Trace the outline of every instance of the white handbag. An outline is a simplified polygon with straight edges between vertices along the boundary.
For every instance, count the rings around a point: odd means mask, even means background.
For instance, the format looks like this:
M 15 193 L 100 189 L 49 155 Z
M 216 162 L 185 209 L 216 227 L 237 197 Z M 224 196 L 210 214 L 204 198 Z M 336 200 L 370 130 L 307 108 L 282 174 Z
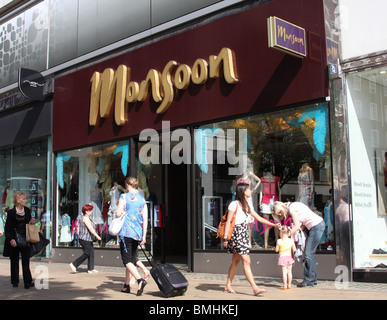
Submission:
M 118 235 L 123 225 L 125 219 L 126 213 L 124 213 L 119 217 L 117 217 L 113 219 L 110 225 L 108 230 L 109 232 L 109 234 L 114 236 Z

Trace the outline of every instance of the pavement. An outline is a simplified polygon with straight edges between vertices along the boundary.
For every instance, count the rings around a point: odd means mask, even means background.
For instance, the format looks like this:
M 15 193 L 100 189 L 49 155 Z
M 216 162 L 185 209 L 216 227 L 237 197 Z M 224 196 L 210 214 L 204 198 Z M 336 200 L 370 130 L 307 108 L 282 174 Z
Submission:
M 68 263 L 53 263 L 47 260 L 38 260 L 32 259 L 30 267 L 35 283 L 35 288 L 24 289 L 20 268 L 20 284 L 16 289 L 10 285 L 10 263 L 8 258 L 0 258 L 0 300 L 90 300 L 95 301 L 110 300 L 131 301 L 136 305 L 142 305 L 145 313 L 162 312 L 161 306 L 184 305 L 192 316 L 193 310 L 193 304 L 199 306 L 217 303 L 228 307 L 241 305 L 240 309 L 248 302 L 264 301 L 323 300 L 387 300 L 387 283 L 336 283 L 332 281 L 320 281 L 314 288 L 297 288 L 298 279 L 293 280 L 293 288 L 289 290 L 281 290 L 282 279 L 277 278 L 255 277 L 256 285 L 268 291 L 258 296 L 253 296 L 251 287 L 244 276 L 237 275 L 233 282 L 233 289 L 238 293 L 234 294 L 224 292 L 224 285 L 226 281 L 227 275 L 221 274 L 195 273 L 182 270 L 189 283 L 188 291 L 182 296 L 165 298 L 159 290 L 155 282 L 150 278 L 142 296 L 136 297 L 136 286 L 132 288 L 132 293 L 126 294 L 120 292 L 125 274 L 124 267 L 117 267 L 95 266 L 99 273 L 87 274 L 86 265 L 82 265 L 77 273 L 72 273 Z M 197 306 L 197 311 L 206 313 L 217 312 L 225 312 L 230 315 L 231 309 L 201 309 Z M 250 305 L 246 306 L 250 311 Z M 240 315 L 241 310 L 237 310 Z

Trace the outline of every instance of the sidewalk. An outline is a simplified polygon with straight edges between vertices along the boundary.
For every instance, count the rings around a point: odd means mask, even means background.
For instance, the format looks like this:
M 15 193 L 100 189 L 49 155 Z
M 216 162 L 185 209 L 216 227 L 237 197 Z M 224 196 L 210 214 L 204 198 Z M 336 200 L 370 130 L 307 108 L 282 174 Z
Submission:
M 19 287 L 13 288 L 10 283 L 10 274 L 9 259 L 3 257 L 0 261 L 0 300 L 130 300 L 134 301 L 145 300 L 155 300 L 163 302 L 174 302 L 190 300 L 198 301 L 213 300 L 220 300 L 224 303 L 235 303 L 246 300 L 260 301 L 265 300 L 387 300 L 387 283 L 380 284 L 370 283 L 350 283 L 347 289 L 336 289 L 334 281 L 319 281 L 318 285 L 312 288 L 297 288 L 295 279 L 292 290 L 280 290 L 282 279 L 256 277 L 256 284 L 268 291 L 257 297 L 252 295 L 252 290 L 244 276 L 236 276 L 233 283 L 233 287 L 237 294 L 232 294 L 223 292 L 224 285 L 226 280 L 226 275 L 183 272 L 189 282 L 189 287 L 184 296 L 169 298 L 164 298 L 151 277 L 142 296 L 136 297 L 135 285 L 132 289 L 133 293 L 125 294 L 120 292 L 124 278 L 125 272 L 124 268 L 110 267 L 95 267 L 101 272 L 93 274 L 88 274 L 83 264 L 78 273 L 72 273 L 68 264 L 31 260 L 31 271 L 35 280 L 36 287 L 25 290 L 23 284 L 20 265 L 20 280 Z

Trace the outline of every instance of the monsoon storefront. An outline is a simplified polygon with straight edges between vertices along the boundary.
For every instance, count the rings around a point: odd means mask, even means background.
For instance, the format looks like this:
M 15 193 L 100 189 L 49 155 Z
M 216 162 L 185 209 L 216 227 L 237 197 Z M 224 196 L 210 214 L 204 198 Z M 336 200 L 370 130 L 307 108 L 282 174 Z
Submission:
M 136 176 L 150 209 L 148 238 L 146 248 L 154 259 L 187 265 L 191 271 L 227 273 L 229 259 L 216 236 L 216 228 L 234 195 L 235 181 L 242 176 L 249 178 L 255 191 L 253 201 L 255 208 L 264 218 L 271 219 L 270 204 L 273 199 L 302 201 L 326 220 L 327 228 L 318 250 L 319 274 L 322 278 L 333 278 L 336 264 L 333 187 L 329 120 L 330 112 L 326 74 L 326 47 L 323 10 L 320 1 L 297 0 L 291 3 L 280 1 L 273 1 L 226 16 L 208 19 L 199 26 L 170 34 L 157 41 L 150 41 L 121 53 L 111 53 L 99 62 L 55 79 L 53 130 L 53 150 L 56 156 L 56 192 L 54 219 L 53 260 L 70 262 L 79 249 L 76 223 L 83 204 L 92 203 L 95 209 L 92 217 L 103 239 L 97 243 L 96 264 L 122 265 L 116 238 L 109 235 L 107 229 L 114 215 L 117 196 L 123 192 L 124 180 L 127 175 Z M 272 249 L 279 234 L 255 221 L 250 221 L 252 265 L 262 275 L 275 275 L 278 270 L 274 269 L 276 255 Z M 295 272 L 302 272 L 301 265 Z

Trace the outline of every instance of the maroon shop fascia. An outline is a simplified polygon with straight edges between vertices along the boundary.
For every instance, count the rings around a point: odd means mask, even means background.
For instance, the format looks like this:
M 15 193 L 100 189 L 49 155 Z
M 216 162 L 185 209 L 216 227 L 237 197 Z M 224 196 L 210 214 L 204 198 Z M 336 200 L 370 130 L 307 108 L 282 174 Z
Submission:
M 321 100 L 329 95 L 326 77 L 326 56 L 323 5 L 321 0 L 299 0 L 293 1 L 275 0 L 259 6 L 221 19 L 129 52 L 62 77 L 55 79 L 54 109 L 53 116 L 53 148 L 54 152 L 100 143 L 117 140 L 136 135 L 146 128 L 161 130 L 163 121 L 170 121 L 171 128 L 236 116 L 261 112 L 287 106 Z M 92 77 L 97 72 L 102 75 L 105 69 L 110 68 L 115 71 L 122 65 L 128 69 L 127 81 L 140 84 L 147 76 L 150 70 L 156 70 L 161 74 L 171 60 L 176 62 L 170 74 L 173 85 L 175 72 L 180 65 L 186 65 L 192 68 L 198 59 L 209 63 L 212 56 L 218 56 L 224 48 L 232 52 L 233 65 L 237 81 L 230 83 L 225 80 L 222 67 L 219 75 L 200 84 L 190 83 L 187 88 L 179 89 L 174 86 L 174 97 L 165 113 L 156 113 L 161 103 L 154 101 L 150 88 L 146 100 L 127 103 L 125 111 L 125 123 L 118 125 L 115 119 L 114 105 L 105 119 L 98 118 L 94 126 L 89 125 L 90 102 L 92 89 Z M 268 47 L 268 33 L 267 18 L 275 16 L 292 23 L 305 29 L 307 55 L 302 59 Z

